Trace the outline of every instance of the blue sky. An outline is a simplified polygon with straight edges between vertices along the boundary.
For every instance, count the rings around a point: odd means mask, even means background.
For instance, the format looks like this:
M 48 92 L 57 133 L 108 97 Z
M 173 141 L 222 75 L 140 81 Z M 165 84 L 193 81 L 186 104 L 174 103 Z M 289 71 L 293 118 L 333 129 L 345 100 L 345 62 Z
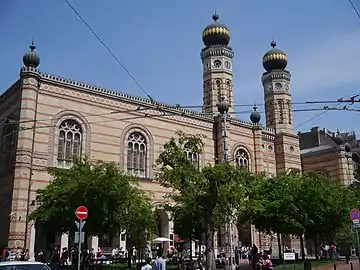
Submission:
M 202 105 L 202 71 L 200 51 L 203 47 L 201 36 L 203 28 L 211 22 L 211 16 L 215 8 L 220 16 L 220 21 L 228 26 L 232 32 L 231 45 L 235 53 L 234 70 L 235 104 L 263 103 L 263 94 L 260 78 L 263 71 L 261 62 L 263 54 L 268 50 L 270 40 L 275 37 L 279 48 L 285 51 L 289 58 L 288 68 L 292 75 L 292 86 L 293 102 L 316 100 L 331 100 L 360 93 L 360 21 L 347 0 L 304 0 L 300 1 L 278 0 L 184 0 L 180 1 L 110 0 L 72 0 L 70 1 L 108 45 L 155 100 L 186 105 Z M 40 70 L 46 72 L 140 96 L 145 95 L 122 69 L 76 16 L 63 0 L 39 0 L 35 1 L 13 0 L 0 0 L 0 49 L 2 57 L 0 91 L 7 89 L 18 77 L 22 56 L 27 51 L 33 35 L 41 58 Z M 296 130 L 305 131 L 316 125 L 330 129 L 360 132 L 357 119 L 360 113 L 336 111 L 327 113 L 302 125 L 318 112 L 294 112 Z M 248 114 L 238 114 L 239 118 L 248 120 Z M 360 2 L 354 1 L 359 10 Z M 312 105 L 313 109 L 324 105 Z M 299 105 L 295 109 L 305 108 Z

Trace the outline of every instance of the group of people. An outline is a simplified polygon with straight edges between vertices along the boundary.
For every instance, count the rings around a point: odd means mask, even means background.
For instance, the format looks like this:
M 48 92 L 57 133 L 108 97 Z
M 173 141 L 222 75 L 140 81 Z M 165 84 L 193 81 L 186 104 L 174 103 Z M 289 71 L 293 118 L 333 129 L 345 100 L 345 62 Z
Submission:
M 6 248 L 3 249 L 1 257 L 1 261 L 25 261 L 29 260 L 30 257 L 29 252 L 29 251 L 30 250 L 18 247 L 16 249 L 12 249 Z

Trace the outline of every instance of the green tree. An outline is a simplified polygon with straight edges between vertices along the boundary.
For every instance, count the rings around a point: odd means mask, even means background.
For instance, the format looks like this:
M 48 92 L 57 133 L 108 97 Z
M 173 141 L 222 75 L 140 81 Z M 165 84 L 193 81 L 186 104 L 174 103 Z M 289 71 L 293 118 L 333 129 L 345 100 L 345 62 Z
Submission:
M 313 239 L 316 251 L 318 244 L 318 239 L 321 239 L 333 241 L 337 231 L 343 227 L 350 210 L 349 190 L 346 188 L 327 178 L 324 174 L 311 172 L 304 172 L 301 177 L 301 183 L 297 198 L 296 199 L 299 210 L 299 221 L 302 225 L 307 239 Z
M 238 169 L 226 163 L 211 165 L 210 164 L 199 170 L 198 165 L 188 158 L 187 153 L 191 152 L 198 155 L 203 154 L 204 143 L 202 135 L 188 135 L 181 132 L 177 132 L 178 138 L 171 138 L 163 147 L 163 151 L 159 156 L 157 163 L 160 167 L 160 171 L 158 175 L 158 179 L 163 186 L 173 190 L 169 197 L 175 205 L 184 206 L 181 211 L 186 211 L 190 205 L 184 204 L 184 200 L 191 201 L 198 220 L 204 222 L 205 228 L 206 264 L 206 269 L 216 269 L 213 243 L 215 230 L 217 226 L 222 226 L 241 208 L 244 197 L 243 187 L 246 178 L 250 181 L 257 177 L 245 169 Z
M 36 202 L 36 208 L 31 214 L 30 218 L 38 222 L 47 233 L 51 235 L 61 234 L 68 231 L 72 232 L 76 230 L 74 223 L 75 218 L 75 211 L 78 206 L 85 205 L 88 209 L 89 213 L 84 231 L 89 235 L 104 236 L 111 238 L 125 230 L 133 232 L 138 228 L 133 224 L 141 224 L 143 229 L 152 229 L 153 216 L 149 197 L 144 193 L 140 189 L 137 185 L 137 179 L 122 172 L 115 163 L 97 162 L 91 162 L 87 159 L 79 160 L 74 161 L 73 165 L 70 169 L 52 168 L 48 169 L 53 181 L 43 189 L 37 191 Z
M 298 211 L 295 198 L 299 189 L 298 172 L 294 170 L 268 178 L 264 175 L 261 177 L 257 177 L 256 181 L 247 183 L 246 195 L 248 199 L 240 213 L 238 221 L 239 225 L 246 223 L 254 224 L 259 231 L 270 234 L 276 233 L 278 242 L 279 252 L 280 259 L 282 255 L 281 251 L 280 234 L 287 235 L 297 234 L 302 231 L 302 226 L 297 219 L 297 215 Z

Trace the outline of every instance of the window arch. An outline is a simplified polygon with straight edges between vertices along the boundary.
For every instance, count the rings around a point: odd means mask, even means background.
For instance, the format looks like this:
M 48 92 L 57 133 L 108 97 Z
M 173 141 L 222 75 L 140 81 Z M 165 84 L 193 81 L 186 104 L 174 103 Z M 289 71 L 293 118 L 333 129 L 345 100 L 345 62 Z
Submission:
M 278 102 L 279 116 L 279 124 L 283 124 L 284 122 L 284 104 L 283 100 L 280 99 L 276 102 Z
M 268 103 L 267 101 L 265 105 L 266 107 L 266 113 L 268 125 L 273 125 L 274 123 L 274 105 L 273 101 L 268 101 Z
M 147 142 L 145 136 L 139 132 L 132 132 L 127 138 L 127 170 L 129 174 L 143 178 L 147 178 L 147 150 L 148 152 Z
M 200 166 L 200 155 L 199 153 L 195 153 L 188 148 L 186 144 L 185 145 L 184 147 L 187 159 L 197 168 L 201 167 Z
M 12 120 L 13 117 L 8 118 L 3 124 L 2 135 L 1 150 L 4 155 L 5 159 L 4 161 L 5 161 L 4 167 L 8 168 L 12 168 L 14 164 L 17 144 L 18 126 L 16 120 Z
M 67 167 L 71 166 L 74 158 L 80 157 L 82 153 L 83 131 L 80 124 L 76 121 L 72 119 L 68 119 L 61 122 L 59 126 L 58 140 L 57 153 L 57 157 L 58 165 L 62 167 Z
M 292 124 L 292 113 L 291 102 L 289 101 L 287 101 L 288 116 L 288 123 L 291 124 Z
M 235 161 L 235 165 L 238 167 L 242 167 L 249 168 L 250 166 L 250 161 L 248 153 L 244 150 L 243 149 L 239 149 L 237 150 L 236 150 L 234 159 Z
M 231 82 L 232 81 L 228 80 L 226 82 L 226 91 L 227 97 L 229 104 L 231 101 Z
M 222 95 L 221 90 L 221 85 L 222 83 L 220 79 L 216 79 L 215 82 L 215 88 L 217 92 L 218 100 L 221 100 Z

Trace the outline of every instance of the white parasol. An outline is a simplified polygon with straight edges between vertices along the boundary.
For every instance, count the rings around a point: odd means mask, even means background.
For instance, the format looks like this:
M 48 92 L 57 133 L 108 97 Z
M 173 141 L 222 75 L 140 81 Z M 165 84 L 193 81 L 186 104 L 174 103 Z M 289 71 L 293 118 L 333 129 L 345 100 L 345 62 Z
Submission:
M 160 237 L 153 239 L 153 242 L 158 243 L 171 242 L 172 240 L 168 238 L 164 237 Z

